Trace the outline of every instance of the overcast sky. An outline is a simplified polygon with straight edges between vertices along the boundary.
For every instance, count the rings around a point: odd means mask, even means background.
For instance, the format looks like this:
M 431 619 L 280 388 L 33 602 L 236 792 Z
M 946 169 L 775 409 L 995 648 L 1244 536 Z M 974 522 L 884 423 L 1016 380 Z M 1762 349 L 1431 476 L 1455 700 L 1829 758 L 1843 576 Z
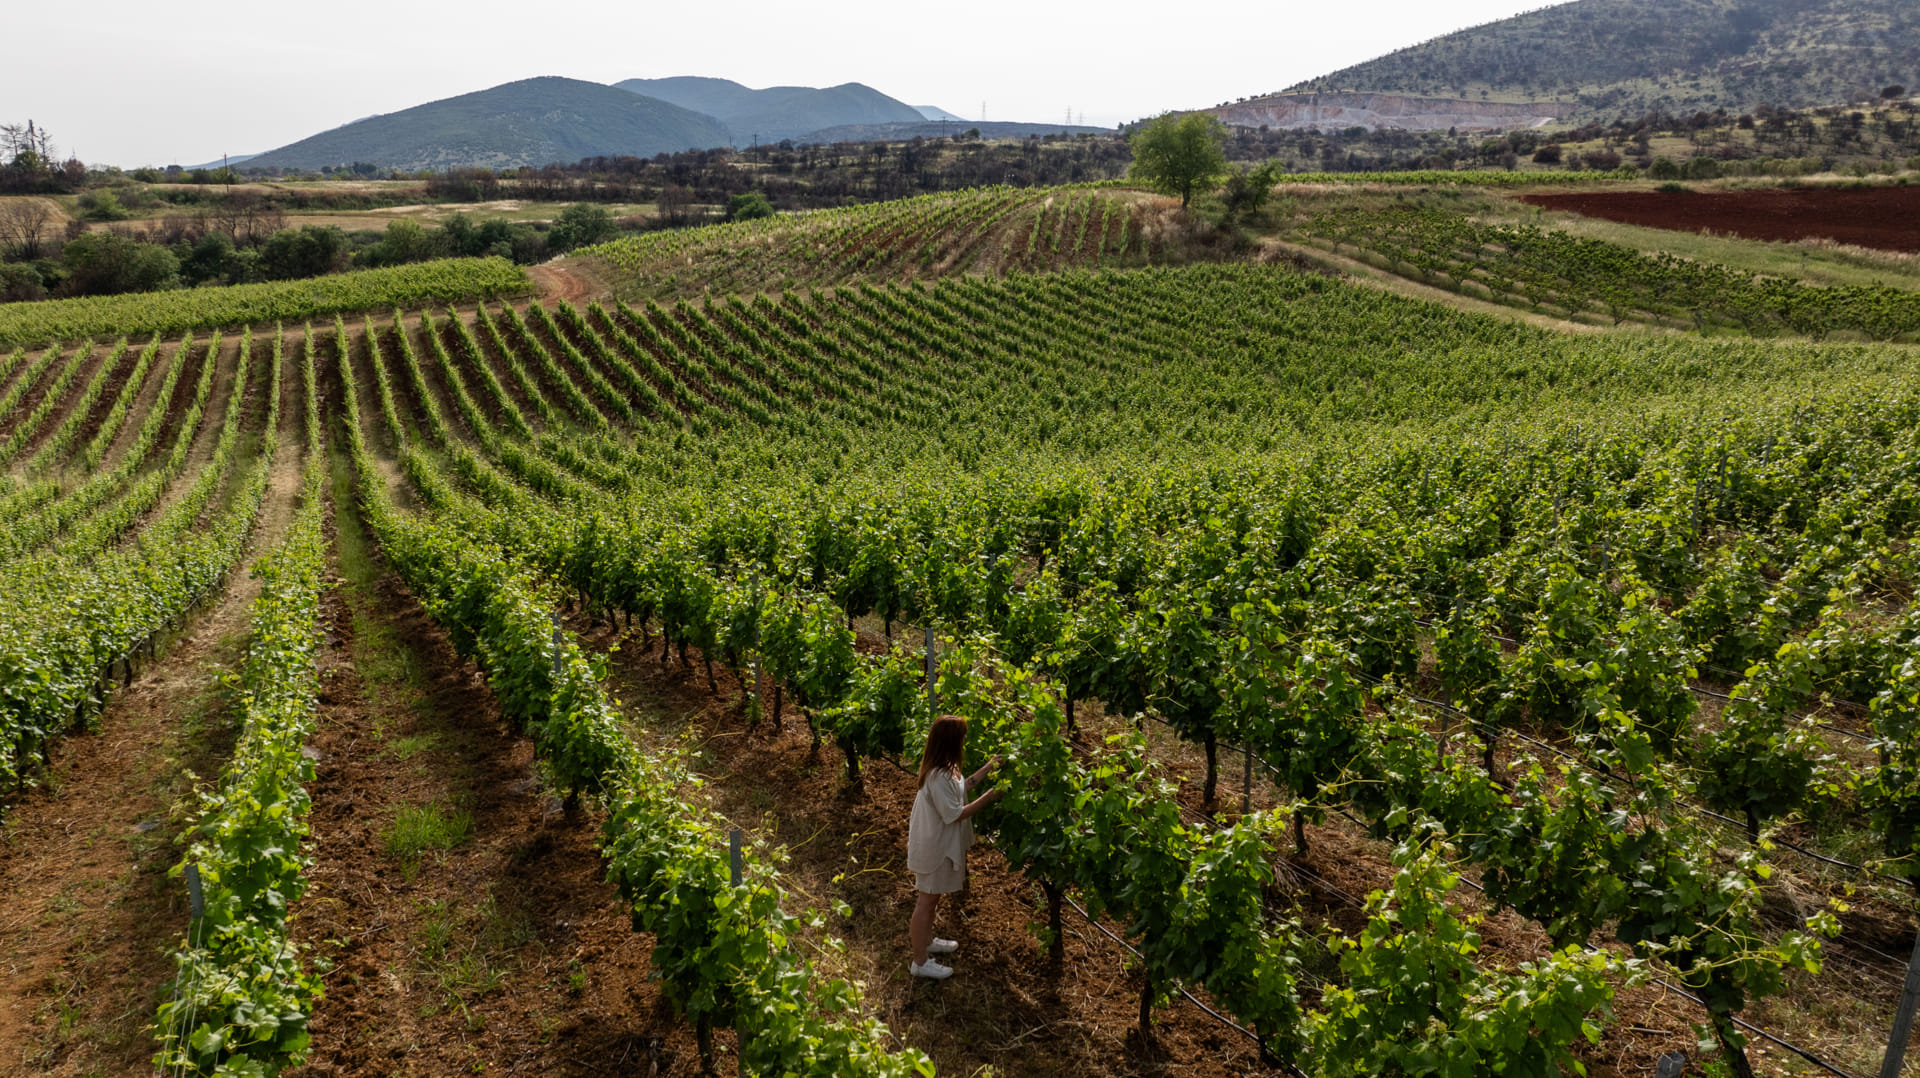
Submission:
M 1 21 L 12 44 L 0 69 L 0 122 L 33 120 L 51 130 L 59 151 L 99 165 L 198 164 L 231 153 L 262 152 L 352 120 L 532 76 L 559 75 L 601 82 L 676 75 L 723 76 L 753 86 L 864 83 L 913 105 L 937 105 L 966 117 L 996 120 L 1059 121 L 1069 109 L 1102 126 L 1271 91 L 1439 34 L 1543 6 L 1540 0 L 1379 0 L 1070 5 L 989 0 L 937 9 L 873 0 L 821 4 L 784 0 L 743 0 L 729 5 L 584 2 L 549 4 L 487 0 L 431 5 L 403 0 L 332 0 L 316 4 L 237 3 L 232 0 L 92 0 L 81 7 L 38 0 L 8 0 Z

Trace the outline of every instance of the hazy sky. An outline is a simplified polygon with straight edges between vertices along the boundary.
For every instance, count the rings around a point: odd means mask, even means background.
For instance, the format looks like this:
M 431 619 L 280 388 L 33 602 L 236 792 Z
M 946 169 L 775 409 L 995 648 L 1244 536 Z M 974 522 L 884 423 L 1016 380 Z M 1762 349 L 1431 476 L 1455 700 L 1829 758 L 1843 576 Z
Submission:
M 1542 6 L 1540 0 L 1367 0 L 1084 5 L 984 0 L 937 10 L 877 0 L 817 4 L 788 0 L 742 0 L 728 5 L 579 2 L 552 4 L 484 0 L 432 5 L 402 0 L 335 0 L 314 4 L 236 3 L 229 0 L 92 0 L 81 7 L 49 0 L 7 0 L 0 21 L 14 45 L 0 68 L 0 122 L 36 121 L 51 130 L 60 152 L 105 165 L 196 164 L 230 153 L 262 152 L 345 122 L 527 77 L 558 75 L 603 82 L 686 74 L 731 78 L 752 86 L 862 82 L 913 105 L 937 105 L 970 118 L 998 120 L 1058 121 L 1069 109 L 1100 125 L 1267 92 L 1442 33 Z

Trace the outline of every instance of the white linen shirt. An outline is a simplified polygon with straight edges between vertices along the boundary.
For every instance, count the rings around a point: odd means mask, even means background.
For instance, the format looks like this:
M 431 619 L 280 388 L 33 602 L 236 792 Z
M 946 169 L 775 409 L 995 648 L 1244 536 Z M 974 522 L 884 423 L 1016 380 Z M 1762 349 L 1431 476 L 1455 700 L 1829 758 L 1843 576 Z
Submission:
M 965 780 L 948 769 L 936 769 L 929 774 L 925 783 L 918 792 L 910 815 L 907 860 L 908 869 L 917 874 L 934 873 L 946 867 L 964 871 L 967 849 L 974 840 L 973 820 L 960 818 L 965 806 Z

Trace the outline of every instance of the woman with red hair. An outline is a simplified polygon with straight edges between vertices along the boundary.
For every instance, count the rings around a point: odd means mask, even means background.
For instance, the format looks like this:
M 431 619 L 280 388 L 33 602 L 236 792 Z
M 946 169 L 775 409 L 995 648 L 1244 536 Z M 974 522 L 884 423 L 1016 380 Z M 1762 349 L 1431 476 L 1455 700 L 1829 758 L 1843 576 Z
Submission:
M 910 815 L 907 866 L 916 876 L 917 903 L 910 922 L 911 973 L 918 978 L 945 979 L 954 971 L 932 957 L 956 951 L 957 942 L 933 937 L 934 919 L 941 895 L 959 891 L 966 881 L 966 852 L 974 837 L 971 816 L 1003 797 L 1004 790 L 994 789 L 967 803 L 966 794 L 1001 763 L 997 755 L 971 776 L 962 777 L 961 770 L 966 733 L 966 719 L 943 714 L 930 727 L 920 767 L 919 788 Z

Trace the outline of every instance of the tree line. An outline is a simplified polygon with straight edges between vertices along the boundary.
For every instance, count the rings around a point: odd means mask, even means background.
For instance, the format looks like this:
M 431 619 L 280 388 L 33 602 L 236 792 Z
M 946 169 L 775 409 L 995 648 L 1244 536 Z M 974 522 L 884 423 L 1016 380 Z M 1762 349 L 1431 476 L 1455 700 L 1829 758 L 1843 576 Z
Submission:
M 527 265 L 571 249 L 609 239 L 619 230 L 611 213 L 602 206 L 582 203 L 566 207 L 553 222 L 515 222 L 456 213 L 437 226 L 406 218 L 392 221 L 384 231 L 347 231 L 332 225 L 287 226 L 284 214 L 225 215 L 164 220 L 151 229 L 119 224 L 93 230 L 82 218 L 68 222 L 60 239 L 49 241 L 13 222 L 13 203 L 0 205 L 0 209 L 0 302 L 310 278 L 362 268 L 376 268 L 445 258 L 499 256 Z M 41 229 L 45 206 L 29 208 L 32 229 Z

